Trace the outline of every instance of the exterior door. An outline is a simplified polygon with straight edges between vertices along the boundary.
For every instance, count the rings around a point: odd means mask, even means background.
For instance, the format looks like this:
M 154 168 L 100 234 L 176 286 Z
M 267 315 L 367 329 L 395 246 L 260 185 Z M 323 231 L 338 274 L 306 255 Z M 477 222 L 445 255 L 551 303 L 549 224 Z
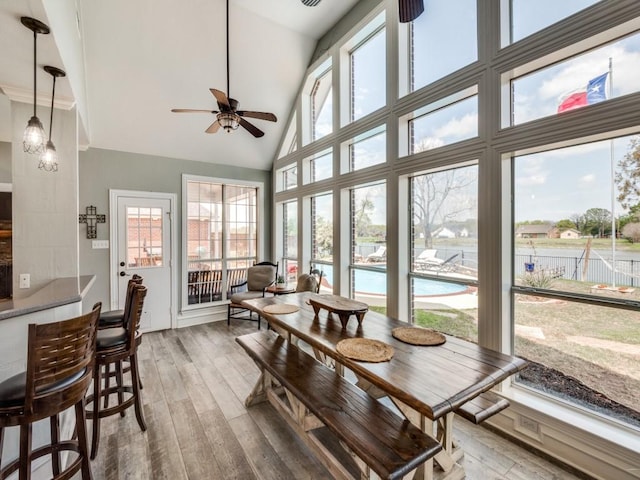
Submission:
M 124 308 L 127 284 L 133 273 L 143 277 L 143 283 L 147 288 L 141 324 L 141 331 L 152 331 L 172 328 L 173 322 L 172 254 L 173 256 L 171 223 L 172 217 L 172 207 L 175 197 L 170 194 L 154 194 L 147 192 L 135 192 L 111 191 L 111 243 L 116 247 L 111 250 L 111 298 L 112 308 Z

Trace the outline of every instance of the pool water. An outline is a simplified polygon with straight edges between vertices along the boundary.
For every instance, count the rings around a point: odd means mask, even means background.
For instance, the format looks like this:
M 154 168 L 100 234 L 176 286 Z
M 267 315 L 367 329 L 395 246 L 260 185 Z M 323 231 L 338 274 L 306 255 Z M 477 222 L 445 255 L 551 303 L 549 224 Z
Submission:
M 435 280 L 415 278 L 414 281 L 414 295 L 419 296 L 436 296 L 456 294 L 465 292 L 467 289 L 467 285 L 439 281 Z M 355 289 L 356 293 L 386 295 L 386 274 L 365 270 L 355 270 Z M 331 271 L 325 271 L 323 278 L 331 285 L 333 284 Z

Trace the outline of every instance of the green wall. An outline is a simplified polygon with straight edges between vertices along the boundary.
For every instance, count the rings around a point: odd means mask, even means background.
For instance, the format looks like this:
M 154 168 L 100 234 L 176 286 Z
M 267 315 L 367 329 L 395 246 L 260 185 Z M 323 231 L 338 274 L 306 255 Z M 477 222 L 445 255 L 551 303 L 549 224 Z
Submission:
M 92 148 L 84 152 L 80 152 L 79 167 L 79 211 L 83 213 L 88 205 L 96 205 L 98 214 L 107 214 L 107 224 L 97 224 L 97 240 L 109 240 L 109 189 L 173 193 L 177 198 L 177 210 L 174 217 L 175 224 L 179 229 L 182 224 L 182 174 L 186 174 L 260 182 L 264 183 L 264 205 L 259 206 L 264 215 L 264 236 L 263 241 L 265 256 L 269 257 L 272 250 L 272 187 L 271 172 L 209 163 Z M 102 301 L 104 310 L 110 309 L 109 282 L 109 249 L 91 249 L 91 240 L 86 238 L 86 226 L 80 225 L 79 253 L 80 275 L 91 274 L 96 275 L 96 280 L 84 302 L 84 310 L 88 309 L 97 301 Z M 178 230 L 178 254 L 176 274 L 180 275 L 181 269 L 182 233 Z

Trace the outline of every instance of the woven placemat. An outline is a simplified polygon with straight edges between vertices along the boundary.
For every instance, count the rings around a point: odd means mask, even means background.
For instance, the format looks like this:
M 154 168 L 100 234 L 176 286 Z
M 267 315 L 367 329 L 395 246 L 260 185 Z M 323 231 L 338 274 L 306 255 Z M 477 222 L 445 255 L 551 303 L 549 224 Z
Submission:
M 268 305 L 263 308 L 264 313 L 279 314 L 285 314 L 294 313 L 299 311 L 299 307 L 295 305 L 289 304 L 271 304 L 273 305 Z
M 394 356 L 394 350 L 392 346 L 377 340 L 362 338 L 352 338 L 339 341 L 336 347 L 338 352 L 348 358 L 355 360 L 374 363 L 388 361 Z
M 440 333 L 430 329 L 417 327 L 397 327 L 392 330 L 392 335 L 397 339 L 406 343 L 423 346 L 431 346 L 440 345 L 446 342 L 446 337 Z

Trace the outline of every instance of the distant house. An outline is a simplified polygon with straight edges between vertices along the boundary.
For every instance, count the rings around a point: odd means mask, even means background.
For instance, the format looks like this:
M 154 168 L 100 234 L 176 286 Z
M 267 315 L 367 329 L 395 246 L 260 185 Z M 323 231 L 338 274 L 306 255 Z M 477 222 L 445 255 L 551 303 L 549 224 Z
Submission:
M 558 238 L 559 236 L 558 230 L 551 224 L 533 224 L 531 225 L 523 225 L 518 227 L 515 232 L 516 238 L 530 239 L 531 238 Z
M 442 227 L 438 229 L 433 233 L 433 237 L 438 238 L 454 238 L 456 237 L 456 233 L 455 233 L 451 230 L 445 227 Z
M 577 239 L 581 238 L 581 232 L 575 229 L 571 228 L 567 229 L 560 232 L 560 238 L 563 239 Z

